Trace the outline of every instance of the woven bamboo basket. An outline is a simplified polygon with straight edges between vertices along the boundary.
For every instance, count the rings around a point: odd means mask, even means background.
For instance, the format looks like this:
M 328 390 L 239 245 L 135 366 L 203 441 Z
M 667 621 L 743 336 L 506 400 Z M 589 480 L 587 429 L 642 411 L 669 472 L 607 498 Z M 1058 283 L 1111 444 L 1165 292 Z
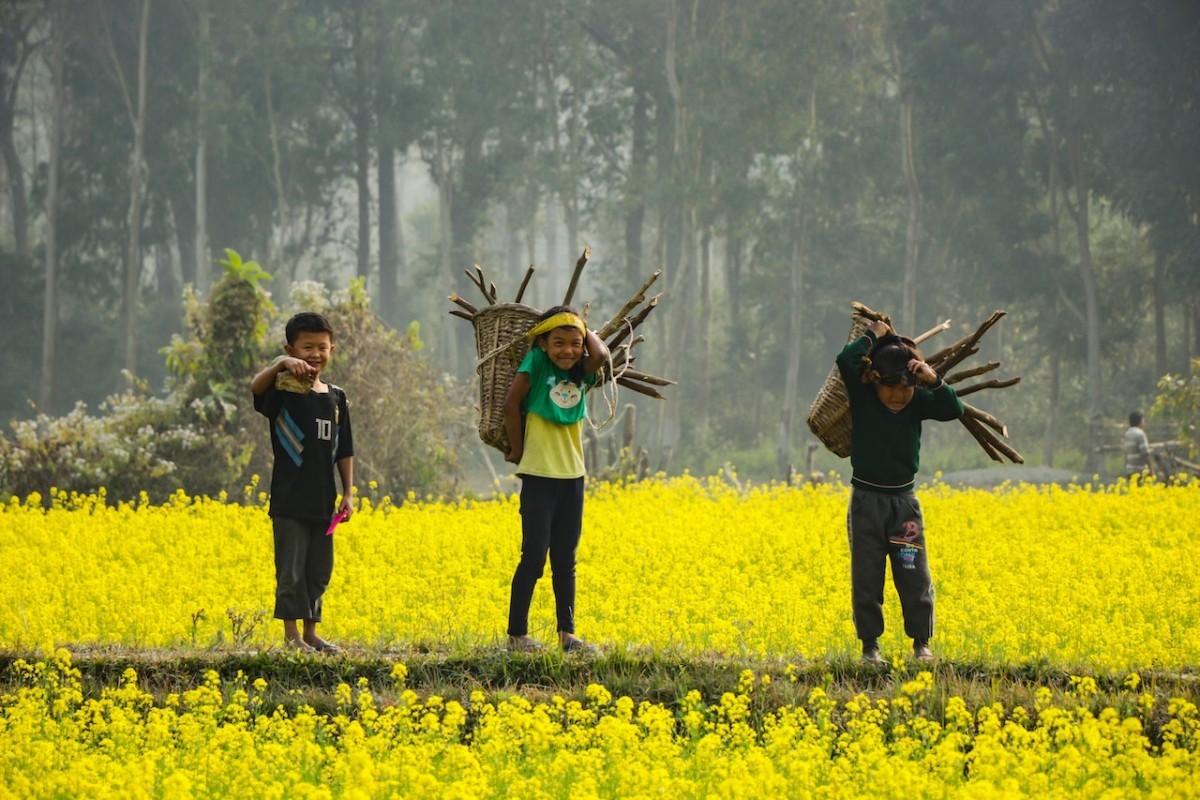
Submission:
M 828 450 L 840 457 L 849 457 L 851 449 L 852 422 L 846 388 L 836 364 L 830 372 L 808 411 L 807 422 L 810 429 L 822 442 Z M 862 336 L 870 321 L 856 312 L 852 317 L 852 325 L 847 342 Z
M 508 391 L 516 372 L 529 347 L 525 334 L 537 323 L 540 312 L 524 304 L 510 303 L 489 305 L 479 310 L 472 319 L 475 335 L 478 359 L 477 370 L 479 381 L 479 415 L 478 432 L 482 442 L 507 454 L 510 448 L 504 425 L 504 406 Z

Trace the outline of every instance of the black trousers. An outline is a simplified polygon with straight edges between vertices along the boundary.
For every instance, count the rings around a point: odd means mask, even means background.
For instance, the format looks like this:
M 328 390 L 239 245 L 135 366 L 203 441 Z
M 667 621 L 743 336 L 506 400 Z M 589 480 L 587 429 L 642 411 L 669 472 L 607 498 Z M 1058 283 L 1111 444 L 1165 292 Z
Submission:
M 934 634 L 934 590 L 928 560 L 921 507 L 913 491 L 896 494 L 880 493 L 853 487 L 847 521 L 851 560 L 852 603 L 854 621 L 858 638 L 868 642 L 877 639 L 884 631 L 883 601 L 886 567 L 891 561 L 892 579 L 900 599 L 906 634 L 913 639 L 928 640 Z
M 274 516 L 273 526 L 276 575 L 276 597 L 274 615 L 275 619 L 322 621 L 322 598 L 330 581 L 333 568 L 333 536 L 326 536 L 327 522 Z
M 550 559 L 552 584 L 555 600 L 558 632 L 575 632 L 576 556 L 581 534 L 584 493 L 584 478 L 568 479 L 523 476 L 520 500 L 522 527 L 521 557 L 512 580 L 507 634 L 520 637 L 528 633 L 528 616 L 536 583 L 542 577 L 548 553 Z

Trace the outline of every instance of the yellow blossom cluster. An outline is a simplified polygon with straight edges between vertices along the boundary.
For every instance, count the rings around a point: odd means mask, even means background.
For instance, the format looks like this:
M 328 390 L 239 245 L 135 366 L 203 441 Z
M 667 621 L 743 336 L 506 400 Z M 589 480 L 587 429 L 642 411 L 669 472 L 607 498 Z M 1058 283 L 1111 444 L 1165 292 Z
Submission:
M 1154 484 L 1103 488 L 1011 487 L 990 493 L 933 485 L 921 491 L 938 605 L 937 654 L 947 659 L 1120 670 L 1200 664 L 1200 589 L 1192 556 L 1200 545 L 1200 484 L 1171 487 Z M 578 570 L 577 623 L 580 634 L 603 645 L 806 659 L 857 654 L 849 600 L 849 572 L 845 525 L 847 489 L 841 486 L 765 486 L 741 491 L 720 480 L 686 477 L 626 485 L 597 485 L 587 496 Z M 6 580 L 0 582 L 0 647 L 27 652 L 80 644 L 162 647 L 275 644 L 282 632 L 273 621 L 272 526 L 254 486 L 245 505 L 178 494 L 165 503 L 106 504 L 102 496 L 36 496 L 0 505 L 0 551 L 5 554 Z M 520 553 L 519 499 L 393 502 L 366 492 L 353 519 L 338 527 L 333 580 L 325 598 L 324 635 L 367 648 L 427 644 L 442 649 L 478 647 L 502 642 L 512 573 Z M 531 634 L 550 640 L 556 627 L 549 579 L 539 583 L 531 618 Z M 895 592 L 886 592 L 884 649 L 889 657 L 907 652 Z
M 922 672 L 888 698 L 857 697 L 838 704 L 817 686 L 804 701 L 754 715 L 755 694 L 765 689 L 751 672 L 714 704 L 692 691 L 674 707 L 612 695 L 604 686 L 590 685 L 583 700 L 510 698 L 495 701 L 476 691 L 465 704 L 431 695 L 423 699 L 404 686 L 404 670 L 393 671 L 392 700 L 373 694 L 365 679 L 336 687 L 337 710 L 323 715 L 306 706 L 268 709 L 263 700 L 267 682 L 207 674 L 201 686 L 157 701 L 140 689 L 133 670 L 97 697 L 85 697 L 69 653 L 62 649 L 47 661 L 17 663 L 18 685 L 0 699 L 0 800 L 52 797 L 127 798 L 371 798 L 375 797 L 524 798 L 669 797 L 673 798 L 1080 797 L 1196 797 L 1200 766 L 1200 714 L 1191 702 L 1173 702 L 1159 743 L 1144 734 L 1145 713 L 1122 714 L 1110 707 L 1094 712 L 1081 697 L 1009 709 L 997 702 L 972 713 L 959 697 L 950 697 L 940 719 L 926 715 L 924 697 L 935 690 L 932 674 Z

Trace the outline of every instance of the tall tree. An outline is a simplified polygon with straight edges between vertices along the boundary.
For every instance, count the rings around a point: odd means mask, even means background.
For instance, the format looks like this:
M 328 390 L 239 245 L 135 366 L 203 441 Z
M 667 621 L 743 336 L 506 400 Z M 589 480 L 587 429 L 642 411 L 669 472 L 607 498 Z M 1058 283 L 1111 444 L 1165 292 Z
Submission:
M 0 7 L 0 156 L 9 188 L 14 241 L 17 255 L 22 258 L 30 256 L 29 233 L 29 201 L 24 167 L 18 154 L 14 136 L 18 97 L 27 63 L 41 42 L 38 31 L 44 26 L 44 9 L 42 4 L 27 0 L 23 2 L 9 2 Z

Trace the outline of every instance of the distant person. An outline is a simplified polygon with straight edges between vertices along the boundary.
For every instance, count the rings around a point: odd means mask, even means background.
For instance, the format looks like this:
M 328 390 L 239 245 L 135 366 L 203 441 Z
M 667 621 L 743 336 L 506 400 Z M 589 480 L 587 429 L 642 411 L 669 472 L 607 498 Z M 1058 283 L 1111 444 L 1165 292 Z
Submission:
M 353 442 L 347 397 L 343 390 L 320 379 L 334 349 L 333 328 L 322 314 L 301 311 L 286 323 L 284 353 L 251 379 L 255 410 L 268 418 L 274 459 L 269 510 L 273 525 L 276 584 L 274 618 L 283 620 L 285 645 L 299 651 L 335 654 L 341 649 L 317 635 L 317 626 L 322 620 L 322 599 L 332 576 L 334 539 L 331 524 L 336 517 L 345 521 L 353 514 Z M 343 499 L 338 504 L 334 476 L 335 468 L 340 478 Z
M 586 413 L 586 392 L 596 381 L 596 373 L 610 356 L 607 347 L 573 308 L 558 305 L 545 312 L 526 336 L 533 341 L 509 388 L 504 407 L 504 425 L 511 448 L 505 460 L 517 464 L 517 475 L 521 478 L 520 507 L 522 533 L 521 556 L 512 580 L 507 631 L 509 650 L 534 651 L 542 649 L 542 644 L 528 635 L 528 618 L 536 582 L 541 578 L 549 554 L 559 642 L 565 652 L 593 652 L 595 647 L 575 635 L 576 555 L 581 535 L 584 500 L 585 467 L 581 432 Z
M 886 663 L 877 640 L 884 630 L 883 606 L 886 565 L 890 559 L 893 582 L 900 598 L 906 634 L 912 639 L 914 658 L 925 663 L 935 659 L 929 643 L 934 633 L 934 591 L 928 559 L 922 513 L 914 488 L 919 462 L 923 419 L 954 420 L 964 415 L 964 407 L 954 391 L 924 360 L 913 342 L 889 332 L 887 324 L 874 320 L 862 336 L 846 344 L 835 360 L 847 390 L 852 421 L 851 443 L 852 489 L 847 520 L 850 551 L 853 619 L 865 662 L 877 665 Z
M 1123 448 L 1125 459 L 1123 474 L 1127 480 L 1135 475 L 1153 475 L 1153 468 L 1148 439 L 1144 429 L 1143 415 L 1139 411 L 1134 411 L 1129 414 L 1129 427 L 1123 435 Z

